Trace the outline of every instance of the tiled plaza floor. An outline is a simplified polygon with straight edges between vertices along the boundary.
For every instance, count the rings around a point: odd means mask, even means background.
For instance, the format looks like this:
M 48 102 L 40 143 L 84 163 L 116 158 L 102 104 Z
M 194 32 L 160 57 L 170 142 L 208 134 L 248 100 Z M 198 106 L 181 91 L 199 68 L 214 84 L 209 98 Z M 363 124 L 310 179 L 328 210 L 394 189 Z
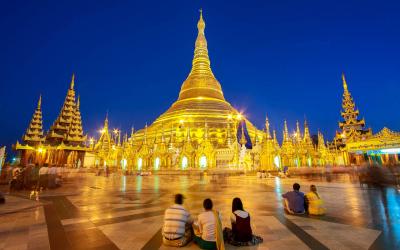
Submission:
M 0 206 L 0 249 L 172 249 L 161 245 L 161 231 L 164 209 L 172 203 L 173 194 L 180 192 L 186 196 L 185 205 L 194 216 L 201 212 L 203 198 L 211 198 L 214 202 L 214 207 L 223 213 L 223 226 L 229 226 L 229 217 L 232 199 L 239 196 L 244 203 L 245 209 L 251 213 L 253 232 L 263 237 L 264 243 L 254 247 L 243 247 L 239 249 L 400 249 L 400 195 L 397 189 L 389 187 L 383 188 L 363 187 L 348 180 L 339 180 L 328 182 L 323 180 L 289 179 L 270 178 L 260 179 L 251 176 L 206 178 L 182 176 L 111 176 L 107 178 L 90 174 L 83 174 L 68 180 L 62 188 L 42 192 L 39 201 L 31 201 L 27 192 L 18 192 L 7 196 L 7 204 Z M 295 216 L 284 215 L 281 204 L 281 194 L 291 189 L 292 183 L 298 181 L 302 186 L 303 191 L 308 191 L 308 187 L 311 183 L 317 185 L 327 207 L 327 214 L 321 217 Z M 183 249 L 197 249 L 196 245 L 192 243 Z M 237 249 L 228 245 L 226 249 Z

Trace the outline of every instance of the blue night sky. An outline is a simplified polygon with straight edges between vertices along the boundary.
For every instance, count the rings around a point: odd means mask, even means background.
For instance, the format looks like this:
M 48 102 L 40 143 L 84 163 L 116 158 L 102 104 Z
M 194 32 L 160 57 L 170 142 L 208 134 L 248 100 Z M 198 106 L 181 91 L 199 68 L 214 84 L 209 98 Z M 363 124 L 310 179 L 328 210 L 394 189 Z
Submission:
M 313 135 L 319 128 L 330 141 L 340 118 L 342 88 L 341 71 L 345 72 L 349 88 L 363 117 L 375 133 L 384 126 L 400 131 L 399 99 L 400 70 L 400 2 L 354 1 L 313 1 L 241 1 L 237 3 L 224 1 L 99 1 L 2 1 L 0 9 L 0 28 L 1 88 L 0 143 L 9 146 L 22 136 L 33 114 L 39 94 L 43 95 L 42 111 L 46 131 L 58 114 L 65 97 L 72 73 L 76 74 L 76 91 L 81 95 L 81 109 L 85 132 L 93 136 L 102 125 L 107 109 L 111 125 L 129 132 L 131 125 L 141 129 L 146 122 L 150 123 L 163 112 L 176 100 L 182 83 L 190 71 L 194 45 L 197 32 L 198 8 L 203 8 L 212 69 L 222 85 L 226 99 L 245 114 L 257 127 L 262 128 L 267 113 L 273 127 L 281 131 L 284 119 L 288 120 L 290 130 L 294 129 L 296 120 L 307 118 Z

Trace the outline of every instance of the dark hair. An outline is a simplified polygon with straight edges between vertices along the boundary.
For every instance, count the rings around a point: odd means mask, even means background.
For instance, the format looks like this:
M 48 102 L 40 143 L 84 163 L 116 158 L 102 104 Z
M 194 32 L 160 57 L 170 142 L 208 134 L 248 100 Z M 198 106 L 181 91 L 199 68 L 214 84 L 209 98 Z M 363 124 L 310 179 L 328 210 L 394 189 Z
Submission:
M 182 205 L 183 203 L 183 198 L 184 198 L 182 194 L 176 194 L 175 197 L 175 204 L 177 204 Z
M 300 189 L 300 184 L 296 183 L 294 183 L 293 186 L 293 190 L 299 191 Z
M 243 210 L 243 205 L 241 199 L 237 197 L 233 199 L 232 204 L 232 213 L 236 211 L 237 210 L 242 210 L 243 212 L 244 208 Z
M 203 206 L 205 210 L 211 210 L 213 206 L 212 200 L 208 198 L 203 201 Z

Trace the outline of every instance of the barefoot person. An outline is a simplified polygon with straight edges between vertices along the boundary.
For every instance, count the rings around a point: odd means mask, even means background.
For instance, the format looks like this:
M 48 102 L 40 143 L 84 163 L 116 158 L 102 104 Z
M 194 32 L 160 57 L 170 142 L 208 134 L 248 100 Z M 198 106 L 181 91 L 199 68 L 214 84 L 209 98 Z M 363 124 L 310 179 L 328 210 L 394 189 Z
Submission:
M 165 211 L 164 224 L 162 231 L 163 239 L 163 243 L 168 246 L 181 247 L 185 245 L 192 240 L 192 225 L 193 221 L 190 214 L 183 206 L 183 200 L 184 198 L 182 194 L 175 194 L 175 204 L 170 207 Z
M 217 211 L 213 210 L 213 204 L 211 199 L 208 198 L 203 201 L 203 206 L 205 211 L 198 215 L 198 220 L 193 224 L 194 232 L 195 232 L 194 241 L 201 249 L 213 249 L 224 250 L 224 244 L 222 232 L 221 219 L 220 215 Z
M 230 217 L 232 229 L 226 228 L 224 230 L 224 239 L 230 244 L 236 246 L 252 246 L 260 243 L 264 240 L 261 237 L 253 235 L 250 222 L 250 216 L 248 212 L 244 210 L 242 202 L 240 198 L 234 198 L 232 202 L 232 213 Z
M 284 194 L 282 194 L 284 205 L 285 210 L 289 213 L 292 214 L 302 214 L 305 212 L 304 193 L 300 191 L 300 186 L 298 183 L 294 183 L 293 186 L 293 191 L 290 191 Z

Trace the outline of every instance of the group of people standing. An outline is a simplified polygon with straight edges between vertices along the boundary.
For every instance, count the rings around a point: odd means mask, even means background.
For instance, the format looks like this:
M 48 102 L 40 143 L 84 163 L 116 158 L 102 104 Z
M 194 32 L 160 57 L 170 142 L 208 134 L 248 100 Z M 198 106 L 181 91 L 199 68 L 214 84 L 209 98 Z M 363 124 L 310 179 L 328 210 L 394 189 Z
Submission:
M 293 183 L 293 191 L 290 191 L 282 195 L 283 201 L 283 205 L 286 211 L 290 214 L 302 214 L 307 213 L 311 215 L 322 215 L 325 213 L 325 209 L 322 198 L 319 194 L 315 185 L 310 185 L 310 191 L 306 194 L 300 191 L 300 185 L 297 183 Z
M 232 204 L 232 213 L 230 219 L 232 228 L 224 228 L 222 231 L 221 215 L 217 210 L 213 209 L 213 204 L 212 200 L 208 198 L 203 201 L 203 205 L 204 211 L 198 215 L 197 220 L 194 220 L 189 212 L 183 205 L 183 194 L 175 194 L 175 204 L 168 208 L 165 212 L 164 224 L 162 232 L 164 245 L 179 247 L 187 245 L 192 239 L 202 249 L 216 249 L 220 250 L 224 249 L 224 242 L 238 246 L 246 246 L 259 244 L 264 240 L 260 237 L 253 234 L 250 222 L 250 214 L 244 210 L 242 202 L 240 198 L 234 198 Z

